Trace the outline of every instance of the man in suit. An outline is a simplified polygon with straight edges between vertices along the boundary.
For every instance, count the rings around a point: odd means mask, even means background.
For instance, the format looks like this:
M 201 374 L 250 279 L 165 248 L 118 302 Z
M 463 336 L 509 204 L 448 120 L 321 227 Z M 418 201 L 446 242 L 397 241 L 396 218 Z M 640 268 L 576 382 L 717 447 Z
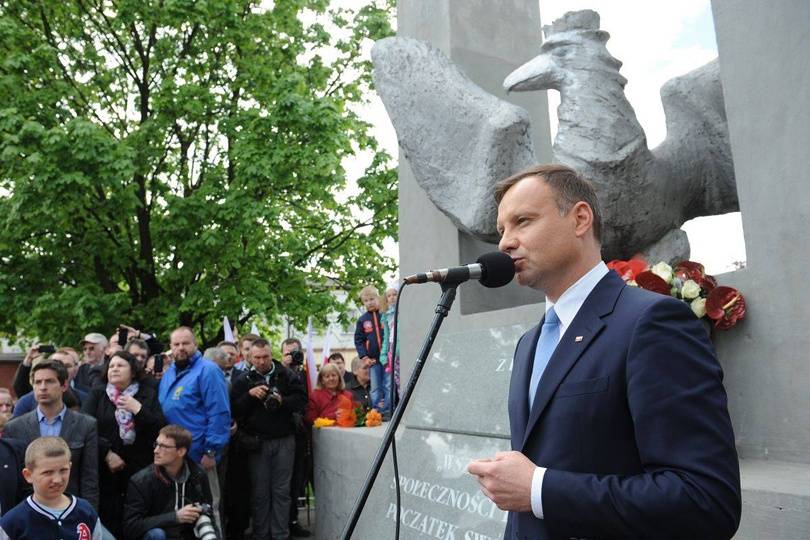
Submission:
M 719 539 L 732 537 L 739 523 L 741 507 L 738 462 L 721 371 L 707 334 L 688 306 L 679 300 L 626 285 L 615 273 L 608 271 L 600 255 L 601 219 L 594 190 L 588 182 L 566 166 L 536 166 L 497 184 L 499 247 L 514 259 L 518 283 L 546 292 L 546 312 L 543 323 L 524 334 L 517 344 L 508 401 L 512 451 L 469 464 L 468 471 L 477 476 L 482 492 L 509 513 L 505 539 L 572 538 L 666 538 Z
M 69 409 L 64 405 L 63 396 L 68 387 L 68 373 L 64 365 L 56 360 L 47 360 L 33 366 L 31 374 L 32 383 L 37 406 L 35 410 L 13 419 L 8 423 L 3 436 L 20 440 L 26 445 L 40 436 L 60 436 L 66 441 L 71 451 L 71 472 L 67 492 L 71 494 L 88 500 L 94 508 L 98 509 L 98 439 L 96 422 L 94 418 Z
M 67 369 L 68 377 L 68 388 L 63 396 L 64 403 L 69 408 L 79 409 L 83 401 L 87 398 L 88 394 L 84 391 L 74 387 L 74 380 L 79 368 L 79 355 L 75 350 L 69 347 L 63 347 L 56 350 L 48 359 L 60 361 Z M 21 396 L 15 406 L 13 417 L 23 416 L 22 415 L 35 409 L 37 405 L 36 399 L 30 381 L 30 374 L 31 366 L 26 371 L 27 393 Z M 34 359 L 32 365 L 45 360 L 45 357 L 41 356 Z

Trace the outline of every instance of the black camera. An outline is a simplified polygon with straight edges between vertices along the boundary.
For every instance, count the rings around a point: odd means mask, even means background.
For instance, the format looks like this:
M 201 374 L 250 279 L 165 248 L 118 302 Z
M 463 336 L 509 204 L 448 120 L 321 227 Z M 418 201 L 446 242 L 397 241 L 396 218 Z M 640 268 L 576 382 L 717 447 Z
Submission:
M 291 366 L 299 366 L 303 364 L 304 358 L 303 352 L 299 350 L 294 350 L 289 353 L 291 357 Z
M 274 376 L 270 377 L 269 381 L 262 375 L 254 369 L 248 372 L 248 380 L 250 381 L 250 389 L 261 386 L 265 386 L 269 389 L 262 403 L 265 409 L 272 412 L 280 408 L 281 404 L 276 396 L 280 396 L 281 392 L 275 383 L 277 380 Z
M 194 528 L 193 530 L 195 537 L 201 540 L 219 540 L 219 537 L 215 523 L 213 507 L 206 503 L 198 503 L 194 505 L 202 512 L 194 524 Z
M 281 394 L 277 386 L 273 386 L 269 387 L 268 392 L 263 402 L 265 409 L 272 412 L 277 410 L 280 408 L 281 404 L 278 398 Z

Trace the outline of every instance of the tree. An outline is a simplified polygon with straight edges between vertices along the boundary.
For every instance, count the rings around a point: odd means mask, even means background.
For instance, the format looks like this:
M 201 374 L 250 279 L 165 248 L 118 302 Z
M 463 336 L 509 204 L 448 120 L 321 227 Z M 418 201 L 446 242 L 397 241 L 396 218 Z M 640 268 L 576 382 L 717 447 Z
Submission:
M 77 342 L 83 332 L 100 329 L 111 333 L 119 321 L 162 332 L 181 324 L 193 327 L 205 344 L 221 338 L 220 318 L 225 314 L 242 324 L 254 317 L 275 324 L 284 313 L 302 328 L 308 314 L 323 322 L 330 311 L 346 312 L 331 293 L 335 287 L 354 292 L 366 282 L 378 282 L 393 263 L 381 256 L 383 239 L 396 235 L 396 174 L 356 111 L 371 90 L 371 64 L 360 54 L 368 42 L 390 34 L 391 0 L 372 0 L 360 10 L 330 9 L 328 0 L 241 1 L 237 0 L 77 0 L 50 2 L 0 0 L 0 330 L 5 335 L 37 337 L 62 343 Z M 367 156 L 368 164 L 355 189 L 349 189 L 344 163 Z

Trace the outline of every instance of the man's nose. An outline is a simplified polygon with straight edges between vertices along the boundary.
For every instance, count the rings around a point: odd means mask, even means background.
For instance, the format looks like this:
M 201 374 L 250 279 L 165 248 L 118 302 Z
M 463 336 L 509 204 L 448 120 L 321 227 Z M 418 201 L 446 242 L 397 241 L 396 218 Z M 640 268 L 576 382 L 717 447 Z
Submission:
M 515 236 L 508 232 L 509 231 L 504 231 L 498 244 L 498 247 L 500 251 L 508 253 L 508 252 L 516 247 L 516 241 Z

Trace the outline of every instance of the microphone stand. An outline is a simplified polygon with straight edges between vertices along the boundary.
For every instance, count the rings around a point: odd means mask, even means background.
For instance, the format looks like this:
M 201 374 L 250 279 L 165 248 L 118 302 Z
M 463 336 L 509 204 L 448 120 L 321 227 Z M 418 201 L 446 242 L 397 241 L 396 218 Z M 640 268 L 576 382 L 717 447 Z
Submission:
M 458 282 L 441 282 L 441 288 L 443 293 L 435 311 L 435 315 L 428 333 L 423 342 L 421 350 L 404 393 L 401 397 L 400 402 L 396 408 L 374 460 L 370 471 L 365 481 L 362 491 L 353 508 L 350 520 L 341 536 L 342 540 L 350 540 L 371 490 L 375 481 L 408 403 L 442 323 L 447 316 L 455 299 Z

